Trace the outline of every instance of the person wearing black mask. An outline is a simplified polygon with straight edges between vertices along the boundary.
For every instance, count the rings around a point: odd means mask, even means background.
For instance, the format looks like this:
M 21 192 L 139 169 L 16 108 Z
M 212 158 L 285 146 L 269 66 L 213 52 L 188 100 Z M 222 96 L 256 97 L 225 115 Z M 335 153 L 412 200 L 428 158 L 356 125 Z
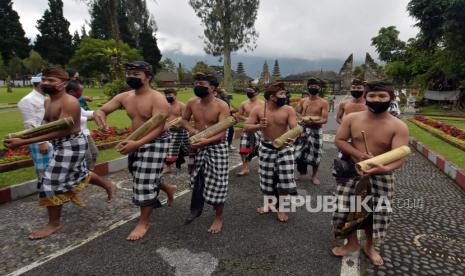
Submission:
M 308 80 L 307 89 L 310 94 L 310 96 L 303 101 L 298 116 L 300 117 L 313 116 L 319 118 L 313 121 L 305 123 L 304 128 L 304 132 L 297 141 L 295 149 L 295 156 L 298 170 L 301 175 L 307 174 L 307 166 L 311 165 L 313 170 L 311 180 L 314 185 L 320 185 L 320 181 L 318 175 L 318 170 L 323 150 L 323 135 L 322 126 L 327 123 L 329 103 L 318 95 L 322 92 L 322 84 L 321 80 L 312 78 Z
M 170 135 L 164 128 L 164 122 L 138 140 L 125 140 L 117 145 L 120 153 L 128 155 L 128 168 L 133 177 L 133 203 L 140 208 L 140 216 L 137 224 L 126 240 L 137 240 L 142 238 L 148 230 L 150 223 L 150 217 L 153 209 L 162 206 L 157 197 L 160 189 L 167 193 L 168 205 L 172 203 L 177 186 L 162 183 L 162 171 L 170 142 Z M 123 107 L 132 121 L 131 128 L 135 130 L 157 113 L 169 114 L 170 107 L 164 95 L 150 87 L 150 82 L 153 76 L 152 66 L 148 63 L 143 61 L 136 61 L 125 64 L 127 79 L 127 84 L 133 89 L 129 91 L 118 94 L 98 110 L 94 112 L 94 118 L 100 129 L 107 129 L 106 116 Z
M 372 164 L 372 168 L 365 172 L 357 172 L 346 182 L 337 184 L 337 204 L 338 208 L 333 215 L 333 228 L 336 238 L 349 240 L 345 246 L 332 248 L 332 252 L 336 257 L 344 256 L 360 249 L 356 234 L 357 229 L 364 228 L 367 240 L 363 250 L 374 266 L 382 266 L 384 262 L 380 254 L 374 247 L 374 240 L 379 244 L 385 240 L 392 210 L 388 208 L 381 208 L 377 211 L 375 206 L 393 206 L 394 180 L 393 172 L 403 166 L 404 159 L 386 165 Z M 349 155 L 355 163 L 387 152 L 402 146 L 408 145 L 409 137 L 409 131 L 405 123 L 388 112 L 389 104 L 395 98 L 392 84 L 384 82 L 377 81 L 367 83 L 365 97 L 368 110 L 349 114 L 344 119 L 336 134 L 335 141 L 336 146 L 345 154 Z M 371 195 L 371 203 L 369 207 L 375 212 L 360 212 L 355 215 L 346 211 L 350 207 L 351 197 L 364 195 Z M 364 140 L 362 132 L 366 134 L 366 146 Z M 360 189 L 365 184 L 366 189 Z
M 178 158 L 183 151 L 189 146 L 188 140 L 189 136 L 186 130 L 179 125 L 173 126 L 169 129 L 171 137 L 170 145 L 167 156 L 165 160 L 165 166 L 163 172 L 163 174 L 171 173 L 171 165 L 174 163 L 178 164 Z M 185 109 L 185 104 L 177 100 L 177 92 L 174 88 L 169 88 L 164 90 L 165 97 L 168 102 L 170 106 L 170 112 L 166 122 L 169 122 L 177 118 L 181 117 Z M 181 158 L 182 161 L 182 155 Z
M 343 117 L 351 113 L 356 112 L 363 111 L 367 109 L 363 95 L 365 90 L 365 84 L 362 80 L 354 79 L 351 83 L 350 91 L 352 98 L 341 103 L 339 106 L 338 112 L 336 117 L 336 121 L 341 125 Z
M 257 150 L 258 144 L 258 133 L 250 134 L 244 131 L 240 138 L 240 147 L 239 151 L 242 160 L 243 166 L 241 171 L 237 173 L 237 176 L 244 176 L 250 173 L 250 169 L 248 163 L 248 158 L 250 154 Z M 260 106 L 264 104 L 262 100 L 258 99 L 259 91 L 259 87 L 250 87 L 246 89 L 248 100 L 242 102 L 239 111 L 238 118 L 243 121 L 246 121 L 250 113 L 255 107 Z
M 229 175 L 228 168 L 229 154 L 228 145 L 226 141 L 226 130 L 208 138 L 203 138 L 198 141 L 191 144 L 192 149 L 190 156 L 193 165 L 189 167 L 190 175 L 190 183 L 193 188 L 191 200 L 190 214 L 184 223 L 188 224 L 201 215 L 205 202 L 213 206 L 215 210 L 215 217 L 208 231 L 209 233 L 214 234 L 218 233 L 222 230 L 223 222 L 223 211 L 228 191 L 228 179 Z M 187 102 L 185 111 L 183 117 L 182 125 L 190 134 L 194 135 L 219 122 L 230 116 L 230 110 L 228 104 L 214 96 L 215 86 L 218 82 L 216 77 L 212 75 L 206 75 L 202 73 L 197 73 L 194 77 L 194 92 L 197 97 L 191 99 Z M 191 117 L 193 117 L 195 122 L 194 127 L 190 123 Z
M 295 141 L 291 139 L 287 141 L 286 145 L 281 148 L 276 148 L 272 145 L 274 140 L 289 130 L 297 126 L 297 116 L 295 110 L 290 105 L 285 105 L 286 99 L 286 92 L 284 83 L 278 82 L 267 87 L 264 96 L 266 101 L 264 106 L 258 106 L 253 109 L 247 119 L 243 129 L 248 133 L 252 134 L 258 131 L 262 132 L 259 149 L 259 166 L 260 186 L 261 190 L 264 195 L 263 206 L 257 209 L 258 214 L 265 214 L 271 211 L 277 213 L 277 219 L 281 222 L 287 222 L 289 218 L 287 213 L 280 207 L 279 203 L 293 195 L 297 195 L 297 189 L 294 177 L 294 149 L 292 145 Z

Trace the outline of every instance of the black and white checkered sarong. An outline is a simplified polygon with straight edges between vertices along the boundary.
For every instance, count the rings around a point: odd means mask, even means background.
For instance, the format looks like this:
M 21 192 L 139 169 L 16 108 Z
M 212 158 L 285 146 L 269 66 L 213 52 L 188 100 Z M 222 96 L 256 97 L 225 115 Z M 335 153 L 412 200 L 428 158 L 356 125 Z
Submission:
M 227 198 L 228 189 L 229 167 L 228 169 L 229 153 L 227 142 L 218 144 L 206 146 L 198 149 L 193 153 L 194 157 L 193 169 L 190 175 L 190 182 L 191 188 L 194 188 L 197 175 L 202 172 L 204 177 L 204 183 L 203 196 L 206 202 L 211 205 L 220 205 L 224 204 Z
M 171 141 L 169 147 L 166 159 L 166 162 L 171 163 L 175 162 L 177 159 L 182 148 L 189 144 L 189 135 L 188 133 L 185 129 L 182 128 L 178 129 L 174 129 L 170 130 L 171 137 Z
M 152 141 L 142 146 L 136 151 L 132 153 L 128 156 L 128 168 L 133 177 L 133 203 L 138 206 L 158 206 L 159 202 L 157 198 L 159 191 L 159 187 L 163 180 L 161 171 L 162 170 L 170 142 L 170 137 L 168 133 L 164 133 Z
M 247 133 L 244 131 L 241 136 L 240 139 L 240 148 L 239 152 L 242 154 L 248 154 L 252 152 L 258 145 L 257 141 L 258 142 L 259 141 L 257 133 Z
M 88 178 L 89 172 L 85 161 L 85 157 L 88 145 L 84 134 L 81 133 L 51 140 L 54 147 L 53 154 L 48 164 L 42 177 L 39 178 L 38 185 L 40 198 L 51 198 L 55 196 L 69 192 L 75 187 L 80 184 Z
M 323 151 L 323 133 L 322 128 L 318 128 L 304 127 L 304 131 L 302 135 L 298 139 L 296 142 L 295 151 L 295 156 L 296 160 L 302 159 L 308 165 L 316 166 L 320 164 L 321 158 Z
M 289 194 L 293 195 L 297 194 L 297 189 L 294 177 L 294 148 L 291 146 L 287 146 L 280 149 L 274 148 L 270 142 L 262 140 L 259 149 L 259 165 L 260 187 L 263 193 L 267 195 L 284 195 Z
M 364 179 L 358 176 L 350 179 L 347 183 L 337 183 L 337 203 L 338 208 L 333 214 L 332 223 L 336 237 L 341 238 L 347 238 L 350 233 L 358 228 L 363 228 L 366 224 L 365 219 L 368 215 L 372 216 L 373 238 L 377 243 L 382 243 L 385 239 L 390 221 L 391 211 L 386 208 L 386 199 L 391 206 L 394 193 L 394 185 L 395 177 L 391 174 L 385 174 L 383 175 L 373 175 Z M 350 196 L 363 196 L 367 194 L 366 190 L 359 187 L 362 181 L 367 181 L 368 195 L 372 195 L 372 199 L 368 205 L 374 211 L 364 216 L 360 213 L 348 212 L 351 206 Z M 377 206 L 382 208 L 377 210 Z

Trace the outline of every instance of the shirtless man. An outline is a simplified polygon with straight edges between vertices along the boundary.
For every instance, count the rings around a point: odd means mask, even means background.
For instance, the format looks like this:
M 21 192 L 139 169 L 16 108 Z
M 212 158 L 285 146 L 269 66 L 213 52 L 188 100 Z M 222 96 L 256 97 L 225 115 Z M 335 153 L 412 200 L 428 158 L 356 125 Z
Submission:
M 171 173 L 171 165 L 177 161 L 181 148 L 187 144 L 188 144 L 188 134 L 186 130 L 179 125 L 172 127 L 169 130 L 171 134 L 171 140 L 170 145 L 167 156 L 165 160 L 165 165 L 164 169 L 162 173 L 165 174 Z M 177 91 L 171 88 L 164 91 L 166 99 L 170 105 L 170 112 L 166 122 L 168 122 L 179 117 L 181 117 L 185 109 L 185 104 L 177 100 Z
M 367 110 L 364 97 L 362 97 L 365 89 L 364 82 L 358 79 L 354 79 L 351 84 L 351 94 L 353 98 L 345 101 L 340 104 L 339 107 L 336 119 L 337 123 L 341 124 L 344 116 L 354 112 L 364 111 Z
M 336 146 L 344 153 L 350 155 L 354 162 L 359 162 L 408 144 L 409 132 L 405 123 L 388 113 L 389 104 L 394 98 L 394 93 L 391 85 L 383 82 L 372 82 L 367 84 L 365 97 L 368 110 L 350 114 L 343 120 L 335 139 Z M 367 241 L 363 251 L 375 266 L 381 266 L 385 263 L 373 244 L 374 240 L 380 243 L 384 241 L 390 221 L 390 211 L 383 208 L 366 215 L 362 221 L 351 220 L 348 212 L 336 210 L 333 216 L 333 228 L 337 238 L 347 238 L 348 242 L 344 246 L 332 248 L 332 253 L 336 256 L 344 256 L 360 249 L 356 234 L 357 229 L 364 228 L 366 233 Z M 382 196 L 392 202 L 394 185 L 393 171 L 401 167 L 405 160 L 399 160 L 387 165 L 374 164 L 373 168 L 366 173 L 359 172 L 360 175 L 354 175 L 352 179 L 345 183 L 338 183 L 337 192 L 338 206 L 346 208 L 350 207 L 349 197 L 356 195 L 356 186 L 363 181 L 369 180 L 373 206 L 377 206 Z M 368 153 L 365 149 L 362 131 L 366 132 Z M 350 224 L 354 227 L 346 227 Z
M 155 128 L 137 141 L 130 140 L 121 142 L 117 147 L 122 154 L 129 154 L 128 159 L 128 166 L 129 170 L 133 176 L 133 203 L 140 207 L 140 216 L 137 225 L 127 238 L 127 240 L 137 240 L 143 237 L 146 233 L 149 227 L 149 220 L 153 209 L 161 205 L 157 198 L 160 188 L 167 193 L 169 204 L 173 199 L 174 194 L 176 190 L 176 186 L 162 183 L 162 169 L 169 145 L 170 136 L 164 129 L 164 122 L 159 127 Z M 138 61 L 126 64 L 127 76 L 126 82 L 133 90 L 119 94 L 94 113 L 94 118 L 98 126 L 103 129 L 107 128 L 106 116 L 117 110 L 121 107 L 125 109 L 132 122 L 132 129 L 136 129 L 153 116 L 158 113 L 169 114 L 169 106 L 165 97 L 160 92 L 153 90 L 150 86 L 150 81 L 153 76 L 152 68 L 148 63 L 141 61 Z
M 318 170 L 321 159 L 323 144 L 323 138 L 322 125 L 328 122 L 328 105 L 327 101 L 317 95 L 321 92 L 322 86 L 321 80 L 315 79 L 310 79 L 307 84 L 307 88 L 310 94 L 311 95 L 302 102 L 301 109 L 299 113 L 299 117 L 312 116 L 317 116 L 321 119 L 308 123 L 304 126 L 305 130 L 296 143 L 295 156 L 298 166 L 297 167 L 301 175 L 305 174 L 307 165 L 311 165 L 313 169 L 312 182 L 315 185 L 320 185 L 320 181 L 318 175 Z
M 243 176 L 249 174 L 250 170 L 247 158 L 249 154 L 253 152 L 256 146 L 258 146 L 257 141 L 257 134 L 248 134 L 245 130 L 240 139 L 240 153 L 243 165 L 241 172 L 237 173 L 237 176 Z M 259 100 L 258 97 L 259 91 L 258 87 L 251 87 L 247 89 L 247 96 L 249 99 L 241 103 L 239 110 L 238 118 L 243 121 L 246 121 L 250 113 L 255 107 L 263 105 L 263 101 Z
M 6 139 L 4 143 L 6 147 L 13 148 L 28 144 L 46 141 L 50 140 L 54 147 L 54 153 L 47 166 L 43 175 L 39 179 L 38 185 L 40 190 L 39 197 L 39 205 L 47 207 L 49 222 L 41 229 L 32 233 L 29 237 L 31 239 L 39 239 L 44 238 L 60 230 L 63 226 L 61 219 L 61 213 L 63 204 L 71 200 L 74 203 L 81 207 L 85 206 L 77 195 L 91 181 L 91 175 L 86 166 L 85 158 L 87 147 L 87 141 L 81 130 L 80 123 L 81 109 L 78 100 L 64 91 L 69 79 L 69 75 L 64 69 L 58 68 L 47 68 L 42 71 L 43 78 L 41 85 L 42 90 L 50 96 L 50 100 L 46 105 L 44 121 L 51 122 L 67 117 L 72 117 L 74 122 L 69 128 L 55 131 L 32 138 L 26 139 L 15 138 L 11 139 Z M 110 201 L 113 188 L 111 185 L 106 185 L 101 186 L 106 190 Z
M 207 232 L 214 234 L 219 233 L 222 229 L 222 216 L 228 190 L 228 157 L 229 153 L 226 138 L 226 132 L 224 131 L 210 138 L 203 138 L 198 141 L 191 144 L 192 149 L 191 156 L 193 159 L 193 167 L 190 173 L 190 183 L 193 190 L 191 199 L 190 216 L 186 219 L 185 224 L 191 223 L 196 217 L 200 216 L 203 210 L 204 202 L 212 205 L 215 211 L 215 217 L 213 222 Z M 183 117 L 183 126 L 190 134 L 194 135 L 205 129 L 230 116 L 230 112 L 228 104 L 214 96 L 215 86 L 217 79 L 212 75 L 206 75 L 198 72 L 194 77 L 194 90 L 196 97 L 188 101 Z M 192 127 L 189 122 L 192 116 L 196 124 Z
M 283 198 L 297 194 L 296 183 L 294 179 L 294 150 L 291 144 L 295 141 L 288 140 L 285 146 L 278 149 L 273 146 L 273 141 L 292 128 L 297 127 L 297 117 L 295 111 L 291 106 L 285 105 L 286 101 L 286 93 L 284 83 L 276 83 L 266 88 L 265 94 L 266 106 L 257 106 L 251 112 L 244 126 L 245 131 L 249 133 L 253 133 L 257 131 L 262 131 L 263 135 L 259 149 L 259 165 L 260 187 L 264 195 L 274 197 L 279 202 Z M 264 206 L 256 209 L 259 214 L 263 214 L 267 213 L 275 207 L 270 205 L 270 201 L 264 202 Z M 278 207 L 277 210 L 277 219 L 282 222 L 288 221 L 288 214 Z

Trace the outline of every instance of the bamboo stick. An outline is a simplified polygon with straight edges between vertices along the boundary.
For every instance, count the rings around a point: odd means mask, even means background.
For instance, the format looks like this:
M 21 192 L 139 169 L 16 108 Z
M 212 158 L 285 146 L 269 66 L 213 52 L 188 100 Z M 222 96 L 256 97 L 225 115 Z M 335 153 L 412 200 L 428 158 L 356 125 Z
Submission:
M 289 130 L 273 141 L 273 146 L 277 148 L 282 148 L 289 138 L 292 139 L 294 139 L 300 136 L 300 135 L 303 131 L 304 130 L 302 126 L 299 125 Z
M 227 129 L 237 123 L 236 118 L 232 116 L 229 116 L 223 120 L 211 126 L 197 134 L 190 137 L 189 139 L 190 143 L 193 143 L 203 138 L 209 138 Z
M 61 130 L 71 127 L 74 123 L 73 118 L 71 117 L 66 117 L 61 119 L 60 119 L 37 127 L 28 129 L 18 132 L 8 134 L 5 138 L 8 139 L 13 138 L 17 138 L 26 139 L 35 137 L 43 135 L 54 131 Z
M 154 115 L 151 118 L 145 122 L 128 136 L 125 140 L 132 140 L 136 141 L 138 140 L 157 127 L 167 118 L 167 114 L 163 113 L 158 113 Z
M 411 152 L 410 148 L 407 146 L 402 146 L 400 147 L 385 153 L 366 160 L 357 163 L 356 165 L 358 170 L 365 172 L 367 172 L 372 166 L 369 164 L 375 164 L 386 165 L 398 160 L 399 160 L 409 155 Z
M 321 117 L 319 116 L 305 116 L 301 118 L 301 122 L 305 123 L 306 124 L 313 123 L 313 122 L 321 120 Z
M 180 122 L 181 124 L 182 118 L 183 117 L 178 117 L 166 123 L 166 128 L 168 129 L 174 127 L 179 127 Z
M 365 153 L 368 154 L 369 154 L 369 152 L 367 144 L 367 139 L 365 131 L 361 131 L 362 136 L 364 144 L 365 149 Z

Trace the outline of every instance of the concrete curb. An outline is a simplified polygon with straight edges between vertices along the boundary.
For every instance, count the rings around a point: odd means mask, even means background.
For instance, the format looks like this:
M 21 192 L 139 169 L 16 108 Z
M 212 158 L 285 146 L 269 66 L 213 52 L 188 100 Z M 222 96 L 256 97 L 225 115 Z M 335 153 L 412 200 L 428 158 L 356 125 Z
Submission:
M 409 144 L 414 148 L 443 172 L 453 180 L 454 180 L 456 184 L 464 190 L 465 190 L 465 171 L 459 168 L 454 164 L 449 161 L 442 156 L 432 151 L 423 144 L 414 139 L 415 138 L 410 137 Z
M 32 180 L 26 182 L 7 187 L 0 190 L 0 204 L 6 203 L 37 193 L 37 180 Z M 102 163 L 96 165 L 94 172 L 102 176 L 125 169 L 127 168 L 127 164 L 128 160 L 126 156 L 121 158 Z

